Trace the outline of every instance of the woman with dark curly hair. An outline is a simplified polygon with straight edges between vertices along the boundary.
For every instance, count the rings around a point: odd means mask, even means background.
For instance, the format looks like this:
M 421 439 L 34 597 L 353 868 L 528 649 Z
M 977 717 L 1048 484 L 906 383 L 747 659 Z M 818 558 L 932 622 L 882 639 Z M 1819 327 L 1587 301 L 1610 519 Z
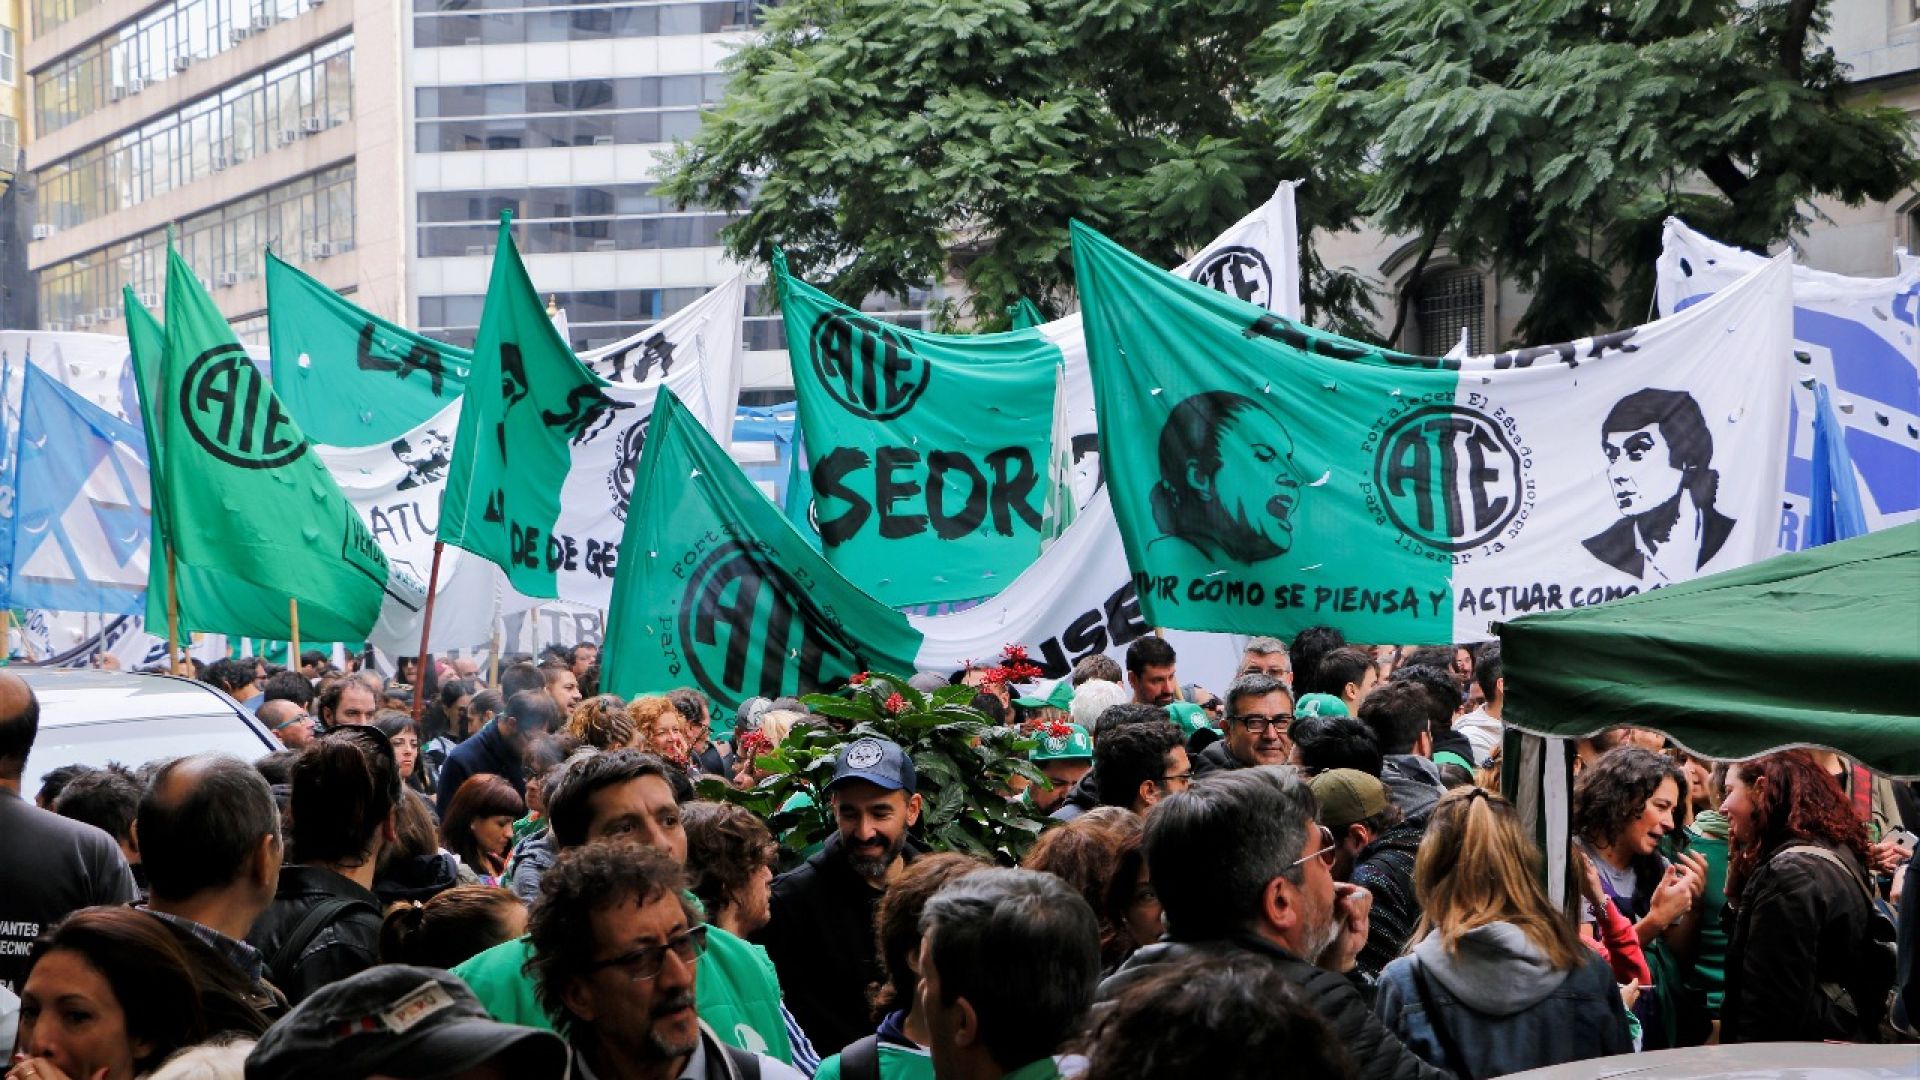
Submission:
M 1731 846 L 1727 895 L 1736 915 L 1727 954 L 1721 1031 L 1723 1041 L 1876 1041 L 1893 973 L 1892 925 L 1874 907 L 1868 879 L 1867 833 L 1835 780 L 1804 751 L 1786 751 L 1733 765 L 1727 776 L 1727 795 L 1721 807 L 1730 824 Z
M 1706 887 L 1707 864 L 1701 856 L 1682 850 L 1686 838 L 1677 828 L 1675 813 L 1687 796 L 1687 782 L 1680 768 L 1665 756 L 1639 746 L 1622 745 L 1600 756 L 1581 772 L 1575 786 L 1572 828 L 1578 842 L 1599 873 L 1602 885 L 1616 908 L 1630 919 L 1654 972 L 1654 993 L 1643 993 L 1632 1010 L 1643 1026 L 1643 1048 L 1652 1049 L 1684 1044 L 1675 1007 L 1684 966 L 1679 958 L 1691 955 L 1699 929 L 1698 909 Z M 1671 862 L 1659 853 L 1661 840 L 1671 835 L 1677 856 Z M 1704 1029 L 1688 1035 L 1706 1036 Z
M 575 706 L 570 715 L 565 732 L 583 744 L 602 750 L 622 749 L 635 744 L 635 726 L 627 712 L 627 701 L 615 695 L 603 694 L 585 699 Z
M 912 863 L 890 885 L 874 910 L 875 947 L 881 959 L 884 978 L 868 990 L 877 1030 L 822 1061 L 813 1080 L 841 1080 L 844 1074 L 863 1072 L 889 1080 L 932 1080 L 934 1072 L 929 1049 L 932 1040 L 917 998 L 918 976 L 914 966 L 921 947 L 920 917 L 929 900 L 948 884 L 989 865 L 971 856 L 950 852 L 923 855 Z
M 764 927 L 770 918 L 770 890 L 778 848 L 765 824 L 758 816 L 738 805 L 712 802 L 692 802 L 684 805 L 682 820 L 687 839 L 686 869 L 691 880 L 690 888 L 705 909 L 710 923 L 744 938 Z

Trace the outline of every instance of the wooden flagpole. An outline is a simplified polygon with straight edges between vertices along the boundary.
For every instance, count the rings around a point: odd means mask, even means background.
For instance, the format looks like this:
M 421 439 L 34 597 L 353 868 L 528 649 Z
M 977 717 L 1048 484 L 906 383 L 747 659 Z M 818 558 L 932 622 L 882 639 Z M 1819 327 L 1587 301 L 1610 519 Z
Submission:
M 430 635 L 443 543 L 437 540 L 434 545 L 419 648 L 417 653 L 413 679 L 412 718 L 417 726 L 421 721 L 424 703 L 423 690 L 426 680 L 427 665 L 431 662 L 430 648 Z
M 173 674 L 180 675 L 179 644 L 179 613 L 177 587 L 177 563 L 173 546 L 168 543 L 166 551 L 168 574 L 167 605 L 169 671 Z
M 301 651 L 301 641 L 298 610 L 297 597 L 289 597 L 290 619 L 290 650 L 288 667 L 296 670 L 299 666 L 299 658 Z

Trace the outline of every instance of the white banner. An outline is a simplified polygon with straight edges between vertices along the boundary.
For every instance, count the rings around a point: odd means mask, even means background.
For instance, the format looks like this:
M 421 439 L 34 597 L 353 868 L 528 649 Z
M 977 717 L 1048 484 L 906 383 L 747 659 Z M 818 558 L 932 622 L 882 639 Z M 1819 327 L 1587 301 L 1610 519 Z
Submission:
M 1829 385 L 1853 461 L 1870 530 L 1920 519 L 1920 306 L 1920 266 L 1903 259 L 1899 275 L 1886 278 L 1856 278 L 1795 266 L 1793 276 L 1793 331 L 1796 353 L 1791 411 L 1783 428 L 1790 447 L 1780 500 L 1779 545 L 1786 551 L 1803 547 L 1813 451 L 1813 379 Z M 1726 287 L 1766 262 L 1766 258 L 1713 240 L 1670 218 L 1663 233 L 1663 251 L 1657 263 L 1657 297 L 1661 312 L 1677 312 Z
M 923 636 L 917 664 L 922 671 L 953 672 L 970 661 L 991 661 L 1009 644 L 1023 644 L 1048 681 L 1066 676 L 1078 659 L 1104 652 L 1123 665 L 1128 644 L 1154 630 L 1142 620 L 1135 587 L 1105 488 L 1099 489 L 1059 539 L 997 596 L 953 615 L 909 616 L 910 625 Z M 1183 684 L 1196 682 L 1221 695 L 1239 667 L 1244 639 L 1237 635 L 1170 631 L 1164 636 L 1176 649 L 1178 677 Z

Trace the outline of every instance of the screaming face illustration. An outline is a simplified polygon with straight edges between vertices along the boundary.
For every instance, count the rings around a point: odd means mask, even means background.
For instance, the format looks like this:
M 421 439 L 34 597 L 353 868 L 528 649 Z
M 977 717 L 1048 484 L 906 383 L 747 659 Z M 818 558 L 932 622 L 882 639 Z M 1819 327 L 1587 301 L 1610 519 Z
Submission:
M 1155 521 L 1165 540 L 1177 538 L 1209 557 L 1251 564 L 1278 556 L 1291 548 L 1301 488 L 1292 458 L 1294 441 L 1278 417 L 1256 400 L 1233 392 L 1217 391 L 1190 396 L 1175 407 L 1161 431 L 1158 448 L 1160 478 L 1151 495 Z
M 390 447 L 396 458 L 408 468 L 408 474 L 397 486 L 397 490 L 406 490 L 434 483 L 444 477 L 450 463 L 450 446 L 446 436 L 430 428 L 413 441 L 403 438 L 396 440 Z
M 1582 543 L 1595 557 L 1640 580 L 1651 570 L 1656 581 L 1690 576 L 1713 558 L 1728 539 L 1735 521 L 1714 509 L 1719 474 L 1711 468 L 1713 441 L 1698 403 L 1686 392 L 1648 388 L 1631 394 L 1617 402 L 1602 423 L 1602 449 L 1607 458 L 1608 492 L 1622 519 Z

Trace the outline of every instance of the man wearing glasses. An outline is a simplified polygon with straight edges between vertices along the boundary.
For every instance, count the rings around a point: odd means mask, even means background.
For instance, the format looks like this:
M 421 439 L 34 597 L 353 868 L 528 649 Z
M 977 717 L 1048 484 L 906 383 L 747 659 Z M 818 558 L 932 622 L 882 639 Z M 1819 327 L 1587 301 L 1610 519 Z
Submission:
M 262 705 L 255 716 L 289 750 L 299 750 L 313 740 L 315 720 L 303 707 L 293 701 L 284 699 L 275 699 Z
M 1206 747 L 1194 761 L 1194 774 L 1203 778 L 1214 773 L 1263 765 L 1286 764 L 1292 752 L 1289 730 L 1293 717 L 1293 699 L 1281 681 L 1262 673 L 1252 672 L 1238 677 L 1230 684 L 1226 696 L 1227 713 L 1225 738 Z
M 1102 804 L 1123 807 L 1141 815 L 1169 796 L 1190 789 L 1193 773 L 1179 730 L 1168 720 L 1158 718 L 1129 723 L 1099 737 L 1094 746 L 1094 772 L 1099 778 L 1098 789 Z
M 1291 767 L 1263 766 L 1218 774 L 1187 792 L 1166 798 L 1147 816 L 1144 842 L 1152 883 L 1162 902 L 1167 939 L 1139 950 L 1099 988 L 1106 1001 L 1162 964 L 1178 959 L 1251 955 L 1269 962 L 1322 1015 L 1358 1066 L 1361 1080 L 1442 1080 L 1449 1075 L 1425 1063 L 1380 1022 L 1347 976 L 1367 938 L 1371 898 L 1365 889 L 1335 881 L 1331 870 L 1339 849 L 1332 832 L 1318 822 L 1320 810 L 1312 791 Z
M 771 1080 L 799 1080 L 801 1074 L 777 1060 L 726 1045 L 697 1015 L 695 989 L 710 930 L 686 895 L 686 875 L 672 855 L 651 847 L 592 844 L 564 852 L 546 875 L 529 921 L 533 973 L 540 1003 L 555 1018 L 574 1055 L 574 1076 L 587 1080 L 599 1077 L 627 1080 L 672 1080 L 685 1075 L 724 1080 L 757 1076 Z

